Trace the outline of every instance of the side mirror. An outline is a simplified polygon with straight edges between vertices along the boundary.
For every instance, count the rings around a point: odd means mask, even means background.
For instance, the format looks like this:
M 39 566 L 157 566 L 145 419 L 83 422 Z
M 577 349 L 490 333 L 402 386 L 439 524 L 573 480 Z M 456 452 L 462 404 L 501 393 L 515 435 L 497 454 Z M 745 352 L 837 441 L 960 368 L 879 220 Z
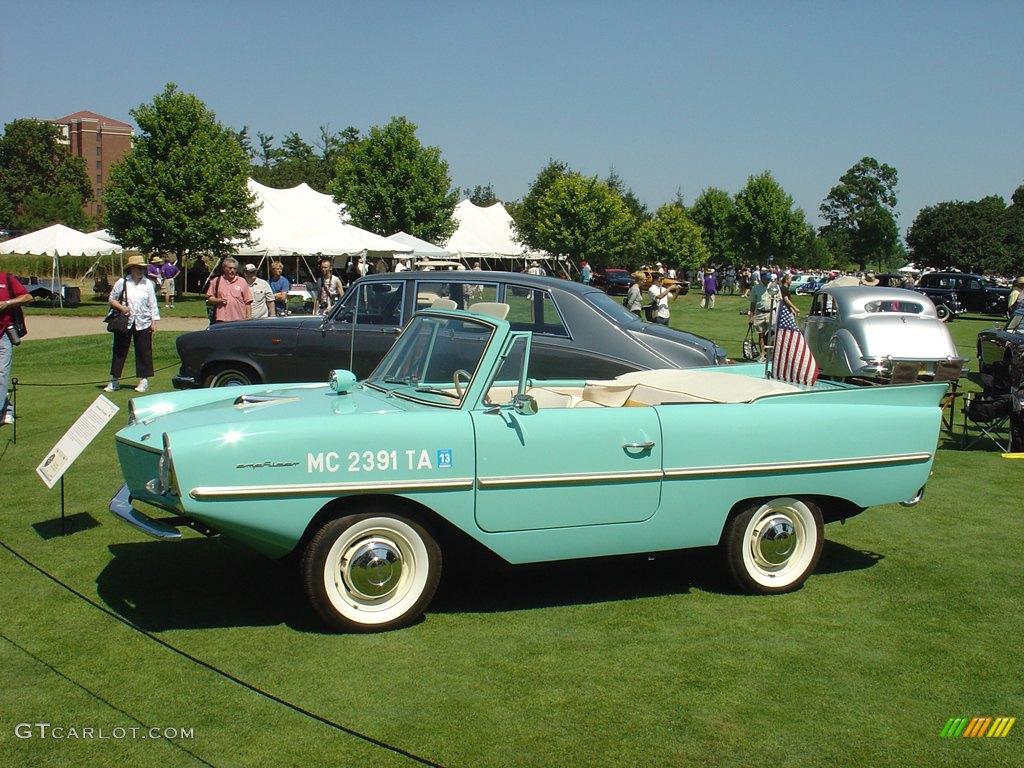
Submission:
M 540 410 L 536 400 L 531 395 L 523 394 L 516 394 L 513 399 L 513 408 L 516 413 L 523 415 L 534 415 Z

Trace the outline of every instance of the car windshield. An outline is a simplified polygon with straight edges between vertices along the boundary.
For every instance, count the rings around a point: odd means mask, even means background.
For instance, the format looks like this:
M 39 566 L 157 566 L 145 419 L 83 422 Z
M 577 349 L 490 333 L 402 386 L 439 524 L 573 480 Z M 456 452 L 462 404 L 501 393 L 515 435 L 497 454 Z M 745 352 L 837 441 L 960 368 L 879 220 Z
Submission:
M 470 318 L 425 314 L 415 316 L 393 347 L 366 381 L 372 388 L 404 398 L 432 404 L 453 407 L 460 405 L 470 384 L 477 373 L 482 358 L 495 329 L 492 325 Z

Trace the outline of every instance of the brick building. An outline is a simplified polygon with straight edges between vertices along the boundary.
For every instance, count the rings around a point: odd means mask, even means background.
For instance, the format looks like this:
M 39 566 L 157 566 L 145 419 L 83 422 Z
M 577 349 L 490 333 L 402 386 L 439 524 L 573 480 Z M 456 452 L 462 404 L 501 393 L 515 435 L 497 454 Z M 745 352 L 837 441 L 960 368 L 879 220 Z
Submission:
M 80 111 L 51 121 L 61 127 L 72 154 L 83 158 L 93 187 L 94 200 L 85 205 L 84 210 L 90 217 L 98 217 L 103 213 L 102 194 L 109 177 L 109 169 L 115 163 L 121 160 L 131 147 L 134 130 L 130 124 L 87 111 Z

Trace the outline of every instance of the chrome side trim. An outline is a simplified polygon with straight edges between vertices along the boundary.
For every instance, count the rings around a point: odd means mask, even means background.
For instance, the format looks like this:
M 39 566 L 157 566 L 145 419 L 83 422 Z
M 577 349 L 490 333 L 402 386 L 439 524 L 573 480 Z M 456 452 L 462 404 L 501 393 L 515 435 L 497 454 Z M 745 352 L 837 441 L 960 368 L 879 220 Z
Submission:
M 530 475 L 481 477 L 478 481 L 479 488 L 509 487 L 535 485 L 539 486 L 548 485 L 566 485 L 582 483 L 592 483 L 630 481 L 635 480 L 659 480 L 663 478 L 663 472 L 659 469 L 652 470 L 575 474 Z
M 930 453 L 901 454 L 874 456 L 855 458 L 735 465 L 666 469 L 665 473 L 666 479 L 699 476 L 735 475 L 752 473 L 757 474 L 787 472 L 796 472 L 810 470 L 826 470 L 886 465 L 919 463 L 930 461 L 934 455 Z
M 285 497 L 330 495 L 384 491 L 390 493 L 401 493 L 427 490 L 431 491 L 470 490 L 474 485 L 474 478 L 449 478 L 444 480 L 401 481 L 389 481 L 279 485 L 241 486 L 206 486 L 193 488 L 189 493 L 190 498 L 200 500 L 263 497 Z

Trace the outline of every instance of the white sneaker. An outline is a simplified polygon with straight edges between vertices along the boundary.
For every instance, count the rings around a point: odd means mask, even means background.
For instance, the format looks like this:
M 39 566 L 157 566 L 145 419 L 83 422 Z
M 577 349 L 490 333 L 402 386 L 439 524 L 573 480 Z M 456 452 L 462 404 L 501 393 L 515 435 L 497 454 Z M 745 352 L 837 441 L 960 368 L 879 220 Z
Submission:
M 147 392 L 149 388 L 148 379 L 144 378 L 139 380 L 138 384 L 135 388 L 135 391 L 142 393 Z
M 104 392 L 112 392 L 117 391 L 121 388 L 119 382 L 115 380 L 111 380 L 104 388 Z

